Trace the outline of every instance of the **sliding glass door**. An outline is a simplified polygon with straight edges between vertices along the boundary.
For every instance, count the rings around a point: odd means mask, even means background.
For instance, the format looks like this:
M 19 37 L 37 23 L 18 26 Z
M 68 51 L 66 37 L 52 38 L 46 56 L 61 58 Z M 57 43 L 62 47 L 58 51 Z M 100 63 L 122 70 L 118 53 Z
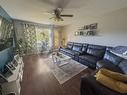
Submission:
M 36 31 L 37 43 L 37 49 L 38 53 L 42 53 L 50 50 L 52 41 L 52 32 L 50 28 L 36 27 Z

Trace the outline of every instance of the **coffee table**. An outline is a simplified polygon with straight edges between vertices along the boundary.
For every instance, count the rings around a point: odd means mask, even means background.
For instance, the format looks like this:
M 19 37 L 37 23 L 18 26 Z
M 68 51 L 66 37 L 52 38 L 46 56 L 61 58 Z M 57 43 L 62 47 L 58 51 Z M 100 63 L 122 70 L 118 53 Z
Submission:
M 58 66 L 62 66 L 68 64 L 71 59 L 72 58 L 62 53 L 58 52 L 54 52 L 52 55 L 53 62 L 56 63 L 57 63 Z

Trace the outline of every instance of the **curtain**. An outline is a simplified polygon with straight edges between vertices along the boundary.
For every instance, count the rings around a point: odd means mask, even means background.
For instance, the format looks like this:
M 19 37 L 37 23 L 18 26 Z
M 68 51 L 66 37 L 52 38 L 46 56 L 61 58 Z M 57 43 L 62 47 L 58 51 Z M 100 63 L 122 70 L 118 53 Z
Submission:
M 54 29 L 54 49 L 58 49 L 60 45 L 60 39 L 59 41 L 60 37 L 60 33 L 58 29 Z
M 31 22 L 19 21 L 15 20 L 14 23 L 14 24 L 16 28 L 15 30 L 16 30 L 17 43 L 18 45 L 16 46 L 19 46 L 19 52 L 21 52 L 21 54 L 29 54 L 47 52 L 51 50 L 53 45 L 53 30 L 51 26 L 47 25 L 32 23 Z
M 36 26 L 36 30 L 37 42 L 37 46 L 38 52 L 42 52 L 49 51 L 51 46 L 50 43 L 51 45 L 51 37 L 52 39 L 51 33 L 51 29 L 49 28 L 47 28 L 43 26 L 44 27 L 40 26 L 42 27 Z
M 5 19 L 1 17 L 0 18 L 2 19 L 0 28 L 1 30 L 1 37 L 0 38 L 3 40 L 5 40 L 11 37 L 12 35 L 11 36 L 12 32 L 12 23 L 11 23 Z
M 24 38 L 26 38 L 22 40 L 26 40 L 25 41 L 26 44 L 24 48 L 26 48 L 26 53 L 36 53 L 37 45 L 36 33 L 35 26 L 32 24 L 23 24 L 23 28 Z

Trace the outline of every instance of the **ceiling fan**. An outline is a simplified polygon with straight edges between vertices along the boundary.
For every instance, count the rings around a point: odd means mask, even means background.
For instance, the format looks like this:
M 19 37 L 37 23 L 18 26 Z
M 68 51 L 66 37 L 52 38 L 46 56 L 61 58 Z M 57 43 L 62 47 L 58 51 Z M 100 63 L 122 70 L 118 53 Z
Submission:
M 62 14 L 63 9 L 65 8 L 70 1 L 71 0 L 56 0 L 56 2 L 53 2 L 53 0 L 42 0 L 43 2 L 55 7 L 57 7 L 53 10 L 51 11 L 53 12 L 47 12 L 49 15 L 49 13 L 53 15 L 54 16 L 48 19 L 52 19 L 56 21 L 64 21 L 63 17 L 73 17 L 73 15 L 71 14 Z
M 61 14 L 63 9 L 61 8 L 56 8 L 56 10 L 55 8 L 51 14 L 54 14 L 52 15 L 54 16 L 49 19 L 54 19 L 56 21 L 64 21 L 63 17 L 73 17 L 73 15 L 71 14 Z

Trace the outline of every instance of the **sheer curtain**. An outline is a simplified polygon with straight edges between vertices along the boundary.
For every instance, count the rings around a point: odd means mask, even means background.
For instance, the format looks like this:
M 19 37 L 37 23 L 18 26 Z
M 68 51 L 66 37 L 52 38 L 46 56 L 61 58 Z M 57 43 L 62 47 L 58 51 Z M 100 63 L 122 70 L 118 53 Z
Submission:
M 1 36 L 0 38 L 3 40 L 7 40 L 6 39 L 11 37 L 11 35 L 12 31 L 11 33 L 12 29 L 11 31 L 12 23 L 5 19 L 1 17 L 0 16 L 1 22 L 0 30 L 1 34 L 0 32 Z
M 24 39 L 26 44 L 24 48 L 26 48 L 26 53 L 36 53 L 37 49 L 37 42 L 36 33 L 35 26 L 32 24 L 23 24 L 23 31 L 25 40 L 24 38 L 23 41 Z
M 49 25 L 45 25 L 41 24 L 32 23 L 20 21 L 15 21 L 16 31 L 17 33 L 16 34 L 18 43 L 21 50 L 22 53 L 23 51 L 23 54 L 31 54 L 35 53 L 35 54 L 39 53 L 48 52 L 51 50 L 52 50 L 53 44 L 53 27 Z
M 51 50 L 52 46 L 52 28 L 51 27 L 41 26 L 36 26 L 36 31 L 37 43 L 37 47 L 38 53 L 49 52 Z

